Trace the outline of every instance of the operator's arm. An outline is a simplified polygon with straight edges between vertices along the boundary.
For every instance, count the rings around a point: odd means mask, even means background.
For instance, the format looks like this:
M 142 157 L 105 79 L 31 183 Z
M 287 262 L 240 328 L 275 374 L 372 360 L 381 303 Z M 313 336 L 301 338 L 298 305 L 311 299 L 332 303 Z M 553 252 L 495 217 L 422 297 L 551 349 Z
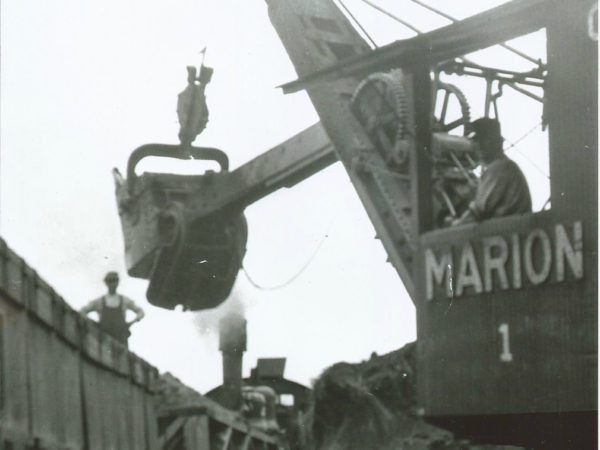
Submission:
M 453 226 L 460 225 L 467 223 L 471 223 L 476 221 L 476 218 L 470 208 L 466 208 L 468 209 L 458 218 L 453 221 L 452 221 L 451 225 Z
M 466 223 L 478 222 L 492 216 L 497 205 L 502 199 L 503 193 L 505 189 L 506 177 L 502 169 L 502 161 L 494 161 L 483 173 L 478 184 L 474 199 L 470 202 L 466 211 L 457 219 L 452 222 L 452 225 L 460 225 Z
M 91 312 L 98 312 L 101 310 L 102 304 L 102 300 L 103 299 L 99 298 L 89 302 L 89 303 L 82 308 L 80 309 L 80 313 L 84 315 L 86 315 L 90 313 Z
M 123 297 L 124 305 L 126 309 L 126 310 L 130 310 L 134 312 L 136 315 L 135 319 L 128 323 L 130 325 L 141 320 L 145 315 L 143 309 L 136 305 L 134 301 L 124 296 Z

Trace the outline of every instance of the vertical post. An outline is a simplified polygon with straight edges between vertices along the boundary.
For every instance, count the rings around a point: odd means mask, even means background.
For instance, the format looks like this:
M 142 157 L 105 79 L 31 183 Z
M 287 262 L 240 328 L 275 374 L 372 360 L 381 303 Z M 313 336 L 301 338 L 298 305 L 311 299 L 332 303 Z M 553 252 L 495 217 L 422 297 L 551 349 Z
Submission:
M 415 65 L 412 71 L 414 115 L 415 119 L 415 143 L 414 152 L 411 158 L 411 181 L 412 203 L 415 209 L 413 213 L 415 236 L 431 229 L 432 225 L 431 170 L 431 163 L 430 150 L 432 127 L 432 85 L 428 61 L 424 60 Z
M 209 417 L 205 414 L 200 415 L 195 415 L 189 418 L 185 423 L 183 427 L 184 439 L 184 449 L 205 450 L 210 450 L 210 438 Z
M 597 230 L 598 180 L 598 42 L 590 35 L 588 27 L 589 14 L 593 11 L 594 2 L 590 0 L 572 2 L 557 2 L 553 5 L 549 23 L 546 29 L 548 64 L 549 70 L 545 90 L 545 115 L 549 125 L 550 159 L 552 210 L 566 217 L 576 217 L 584 212 L 591 220 L 589 230 Z

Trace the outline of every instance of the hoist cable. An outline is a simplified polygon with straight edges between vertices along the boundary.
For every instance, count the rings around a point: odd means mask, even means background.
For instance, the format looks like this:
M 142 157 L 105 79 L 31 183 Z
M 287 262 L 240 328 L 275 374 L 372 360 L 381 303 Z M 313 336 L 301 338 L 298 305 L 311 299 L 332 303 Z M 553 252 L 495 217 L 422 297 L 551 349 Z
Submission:
M 379 48 L 378 46 L 366 30 L 358 20 L 352 13 L 342 0 L 337 0 L 338 2 L 346 12 L 349 16 L 356 24 L 363 33 L 368 39 L 374 47 L 375 49 Z
M 409 0 L 414 3 L 439 15 L 449 20 L 454 23 L 458 22 L 459 20 L 419 0 Z M 497 44 L 504 48 L 525 59 L 537 65 L 541 65 L 541 62 L 519 50 L 505 43 L 501 43 Z
M 422 34 L 422 31 L 418 29 L 411 24 L 403 20 L 379 6 L 373 3 L 368 0 L 360 0 L 363 2 L 382 13 L 390 17 L 413 31 L 418 34 Z
M 286 287 L 295 281 L 305 270 L 311 263 L 316 256 L 321 247 L 324 242 L 327 235 L 325 235 L 321 240 L 309 258 L 305 263 L 298 271 L 298 272 L 289 279 L 283 283 L 277 285 L 271 286 L 263 286 L 257 283 L 249 274 L 245 266 L 242 264 L 242 269 L 246 277 L 252 286 L 260 290 L 268 291 L 271 290 L 277 290 Z
M 422 34 L 423 32 L 411 24 L 401 19 L 390 12 L 368 0 L 360 0 L 382 13 L 390 17 L 418 34 Z M 541 61 L 505 43 L 500 43 L 498 45 L 531 62 L 539 66 Z M 455 23 L 459 21 L 459 20 L 437 9 L 418 0 L 409 0 L 416 4 L 433 12 Z M 465 61 L 468 61 L 464 58 Z

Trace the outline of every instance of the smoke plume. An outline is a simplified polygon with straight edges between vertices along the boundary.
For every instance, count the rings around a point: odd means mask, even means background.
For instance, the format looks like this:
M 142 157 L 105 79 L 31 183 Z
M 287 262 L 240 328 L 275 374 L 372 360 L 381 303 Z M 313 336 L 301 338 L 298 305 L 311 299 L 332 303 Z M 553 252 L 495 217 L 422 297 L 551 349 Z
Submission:
M 241 293 L 234 286 L 234 289 L 229 297 L 223 304 L 216 308 L 199 312 L 196 313 L 194 320 L 197 329 L 202 336 L 218 336 L 219 332 L 219 323 L 221 319 L 230 315 L 235 314 L 235 315 L 245 317 L 246 306 Z

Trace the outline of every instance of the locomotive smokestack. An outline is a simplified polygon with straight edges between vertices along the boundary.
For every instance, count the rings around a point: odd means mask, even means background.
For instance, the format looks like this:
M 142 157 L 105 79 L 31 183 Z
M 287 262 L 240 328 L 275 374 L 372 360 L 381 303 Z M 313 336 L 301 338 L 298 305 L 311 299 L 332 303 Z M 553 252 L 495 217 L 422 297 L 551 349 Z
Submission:
M 243 353 L 246 349 L 246 321 L 242 314 L 238 312 L 231 312 L 219 321 L 219 349 L 222 353 L 223 369 L 223 395 L 221 399 L 222 406 L 232 409 L 238 409 L 241 405 L 241 401 L 242 363 Z

